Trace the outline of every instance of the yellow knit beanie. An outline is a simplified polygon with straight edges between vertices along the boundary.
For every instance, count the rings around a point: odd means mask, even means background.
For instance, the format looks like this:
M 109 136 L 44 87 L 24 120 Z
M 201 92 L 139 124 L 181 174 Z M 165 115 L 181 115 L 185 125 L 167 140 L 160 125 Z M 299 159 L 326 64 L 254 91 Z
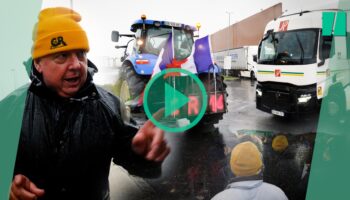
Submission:
M 33 31 L 33 37 L 32 58 L 34 59 L 42 57 L 51 54 L 64 51 L 75 50 L 81 49 L 89 52 L 89 46 L 87 37 L 85 32 L 78 23 L 81 19 L 81 16 L 76 12 L 68 8 L 60 7 L 54 7 L 45 9 L 40 12 L 38 17 L 38 21 Z
M 230 164 L 232 172 L 237 176 L 250 176 L 255 175 L 259 173 L 262 167 L 262 161 L 261 154 L 257 147 L 254 143 L 248 141 L 239 144 L 235 146 L 231 153 L 231 157 Z
M 285 150 L 288 147 L 289 143 L 288 145 L 288 140 L 286 136 L 284 135 L 278 135 L 275 137 L 274 138 L 272 142 L 272 147 L 274 151 L 281 152 Z

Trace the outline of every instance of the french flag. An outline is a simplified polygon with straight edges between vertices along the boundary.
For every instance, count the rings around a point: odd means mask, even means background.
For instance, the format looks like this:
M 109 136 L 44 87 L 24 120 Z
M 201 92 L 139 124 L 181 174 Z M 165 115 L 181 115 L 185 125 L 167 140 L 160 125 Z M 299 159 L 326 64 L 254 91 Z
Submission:
M 212 68 L 214 63 L 211 54 L 210 38 L 207 36 L 196 40 L 192 48 L 191 54 L 186 58 L 182 60 L 176 60 L 174 54 L 173 35 L 171 32 L 164 47 L 161 51 L 156 62 L 153 72 L 152 76 L 160 72 L 161 70 L 173 68 L 179 68 L 184 69 L 190 72 L 195 74 L 208 71 Z M 175 73 L 173 75 L 181 75 Z
M 172 33 L 170 33 L 165 45 L 160 52 L 160 53 L 156 62 L 155 66 L 153 70 L 153 75 L 156 74 L 162 70 L 166 69 L 166 66 L 173 62 L 174 56 L 173 40 Z
M 162 49 L 159 55 L 152 73 L 152 78 L 156 74 L 160 72 L 165 69 L 175 68 L 179 68 L 184 69 L 192 73 L 196 74 L 209 71 L 213 68 L 214 64 L 211 52 L 210 38 L 207 36 L 196 40 L 192 47 L 191 54 L 186 58 L 182 60 L 176 60 L 174 54 L 174 40 L 173 35 L 171 32 L 166 42 L 165 46 Z M 187 74 L 173 73 L 169 73 L 165 76 L 178 76 L 185 75 Z M 143 105 L 143 91 L 138 101 L 138 105 Z
M 210 42 L 210 38 L 208 35 L 206 36 L 196 40 L 194 45 L 195 47 L 194 55 L 193 55 L 196 68 L 198 73 L 205 72 L 210 71 L 208 70 L 213 70 L 214 64 L 213 58 L 211 52 L 213 51 L 212 50 Z

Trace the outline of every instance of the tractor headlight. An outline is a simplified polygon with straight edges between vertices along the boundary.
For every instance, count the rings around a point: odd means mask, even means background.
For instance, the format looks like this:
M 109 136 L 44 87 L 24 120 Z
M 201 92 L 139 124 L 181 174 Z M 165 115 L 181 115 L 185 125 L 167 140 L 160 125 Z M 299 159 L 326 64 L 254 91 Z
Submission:
M 139 46 L 143 45 L 143 43 L 144 43 L 142 39 L 138 39 L 137 42 L 138 47 Z

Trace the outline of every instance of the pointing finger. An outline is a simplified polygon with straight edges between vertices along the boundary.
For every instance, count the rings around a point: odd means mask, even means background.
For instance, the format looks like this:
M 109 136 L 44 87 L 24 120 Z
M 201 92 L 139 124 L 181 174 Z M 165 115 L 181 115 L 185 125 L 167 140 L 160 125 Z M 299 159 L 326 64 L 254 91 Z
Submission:
M 132 148 L 134 152 L 140 155 L 142 155 L 146 153 L 147 144 L 148 142 L 146 137 L 144 133 L 142 132 L 138 132 L 134 137 L 132 141 Z
M 157 128 L 154 128 L 153 130 L 153 134 L 151 139 L 152 141 L 150 145 L 148 153 L 146 158 L 150 160 L 154 160 L 158 155 L 160 150 L 161 151 L 162 150 L 162 146 L 164 142 L 164 135 L 163 131 Z
M 155 161 L 157 162 L 161 162 L 162 161 L 167 157 L 170 152 L 170 149 L 167 145 L 166 148 L 161 155 L 156 158 Z
M 29 185 L 30 190 L 29 191 L 33 193 L 37 196 L 39 196 L 39 197 L 44 195 L 44 190 L 37 187 L 33 182 L 29 181 L 30 183 L 30 187 Z

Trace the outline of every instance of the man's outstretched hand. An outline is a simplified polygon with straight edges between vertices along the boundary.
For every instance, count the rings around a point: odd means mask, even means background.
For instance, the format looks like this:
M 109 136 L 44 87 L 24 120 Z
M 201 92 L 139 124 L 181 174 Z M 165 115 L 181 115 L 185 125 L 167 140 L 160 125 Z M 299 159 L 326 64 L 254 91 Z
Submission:
M 160 162 L 164 160 L 169 153 L 170 149 L 167 144 L 166 140 L 164 138 L 164 131 L 163 131 L 155 126 L 152 122 L 148 120 L 141 128 L 134 137 L 132 141 L 132 148 L 137 154 L 142 155 L 148 160 L 153 161 Z
M 14 178 L 11 187 L 10 196 L 10 200 L 34 200 L 44 195 L 44 190 L 39 188 L 25 176 L 20 174 L 17 174 Z

